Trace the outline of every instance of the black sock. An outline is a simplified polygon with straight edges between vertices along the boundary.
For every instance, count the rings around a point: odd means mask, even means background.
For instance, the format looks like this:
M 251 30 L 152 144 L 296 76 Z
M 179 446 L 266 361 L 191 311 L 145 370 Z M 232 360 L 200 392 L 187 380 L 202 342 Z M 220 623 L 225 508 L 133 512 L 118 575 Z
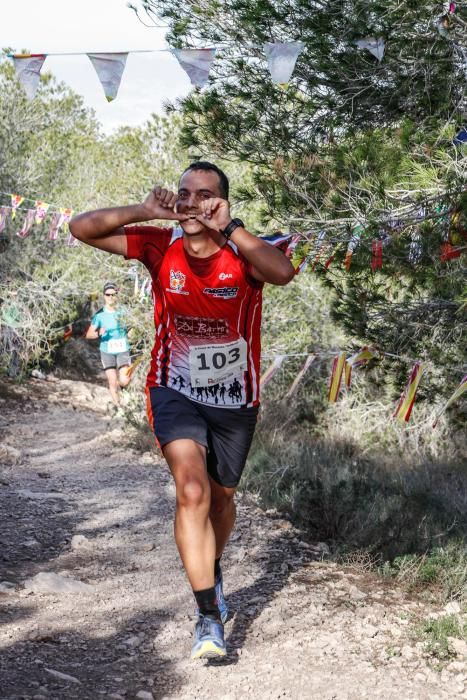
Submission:
M 210 588 L 198 591 L 193 591 L 200 613 L 205 616 L 213 617 L 216 619 L 220 619 L 220 615 L 217 603 L 215 587 Z
M 214 568 L 214 575 L 216 579 L 220 576 L 221 572 L 220 563 L 220 557 L 217 559 L 215 559 Z

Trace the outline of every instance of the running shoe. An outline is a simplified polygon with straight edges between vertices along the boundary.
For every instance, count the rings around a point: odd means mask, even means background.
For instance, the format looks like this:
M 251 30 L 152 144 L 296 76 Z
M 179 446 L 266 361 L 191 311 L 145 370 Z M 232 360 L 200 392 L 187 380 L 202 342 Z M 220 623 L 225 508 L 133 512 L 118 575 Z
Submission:
M 215 580 L 215 587 L 217 603 L 222 623 L 224 623 L 228 620 L 229 612 L 228 606 L 225 599 L 223 591 L 223 582 L 222 571 Z
M 226 648 L 224 638 L 224 630 L 223 625 L 219 620 L 206 616 L 200 614 L 195 627 L 195 637 L 192 649 L 191 656 L 191 660 L 221 657 L 226 656 Z

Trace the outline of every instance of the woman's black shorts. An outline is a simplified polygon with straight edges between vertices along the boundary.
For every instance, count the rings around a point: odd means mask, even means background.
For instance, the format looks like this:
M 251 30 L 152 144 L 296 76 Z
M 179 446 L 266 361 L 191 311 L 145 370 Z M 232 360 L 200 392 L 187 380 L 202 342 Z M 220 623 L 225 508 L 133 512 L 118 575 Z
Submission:
M 211 478 L 222 486 L 229 487 L 237 486 L 244 468 L 256 425 L 259 407 L 239 408 L 234 409 L 209 406 L 191 400 L 176 390 L 164 387 L 148 388 L 148 415 L 151 426 L 161 448 L 168 443 L 177 439 L 191 439 L 207 448 L 207 471 Z

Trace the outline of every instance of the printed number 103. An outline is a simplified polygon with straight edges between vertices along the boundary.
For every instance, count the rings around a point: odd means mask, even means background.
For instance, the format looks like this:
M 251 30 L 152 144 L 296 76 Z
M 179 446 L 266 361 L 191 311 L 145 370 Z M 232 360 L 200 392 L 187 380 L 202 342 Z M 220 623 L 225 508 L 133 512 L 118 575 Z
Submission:
M 214 369 L 218 370 L 222 369 L 226 366 L 234 364 L 240 359 L 240 351 L 238 347 L 235 347 L 228 350 L 227 354 L 219 351 L 212 353 L 211 359 Z M 201 371 L 209 371 L 211 368 L 207 362 L 206 354 L 204 352 L 196 356 L 196 359 L 200 361 L 198 368 Z

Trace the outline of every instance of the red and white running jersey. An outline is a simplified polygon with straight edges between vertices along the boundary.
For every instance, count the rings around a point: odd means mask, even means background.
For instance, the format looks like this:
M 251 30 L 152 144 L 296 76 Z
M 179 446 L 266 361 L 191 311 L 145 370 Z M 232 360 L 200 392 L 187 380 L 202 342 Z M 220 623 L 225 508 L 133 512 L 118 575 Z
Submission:
M 147 382 L 148 387 L 163 386 L 177 390 L 192 400 L 216 407 L 239 408 L 259 405 L 261 339 L 260 334 L 263 283 L 256 281 L 249 272 L 250 266 L 232 241 L 228 241 L 222 249 L 208 258 L 196 258 L 186 253 L 183 244 L 183 230 L 148 226 L 126 226 L 125 230 L 128 248 L 127 257 L 140 260 L 151 273 L 154 305 L 155 339 Z M 288 240 L 286 236 L 272 236 L 269 241 L 276 246 Z

